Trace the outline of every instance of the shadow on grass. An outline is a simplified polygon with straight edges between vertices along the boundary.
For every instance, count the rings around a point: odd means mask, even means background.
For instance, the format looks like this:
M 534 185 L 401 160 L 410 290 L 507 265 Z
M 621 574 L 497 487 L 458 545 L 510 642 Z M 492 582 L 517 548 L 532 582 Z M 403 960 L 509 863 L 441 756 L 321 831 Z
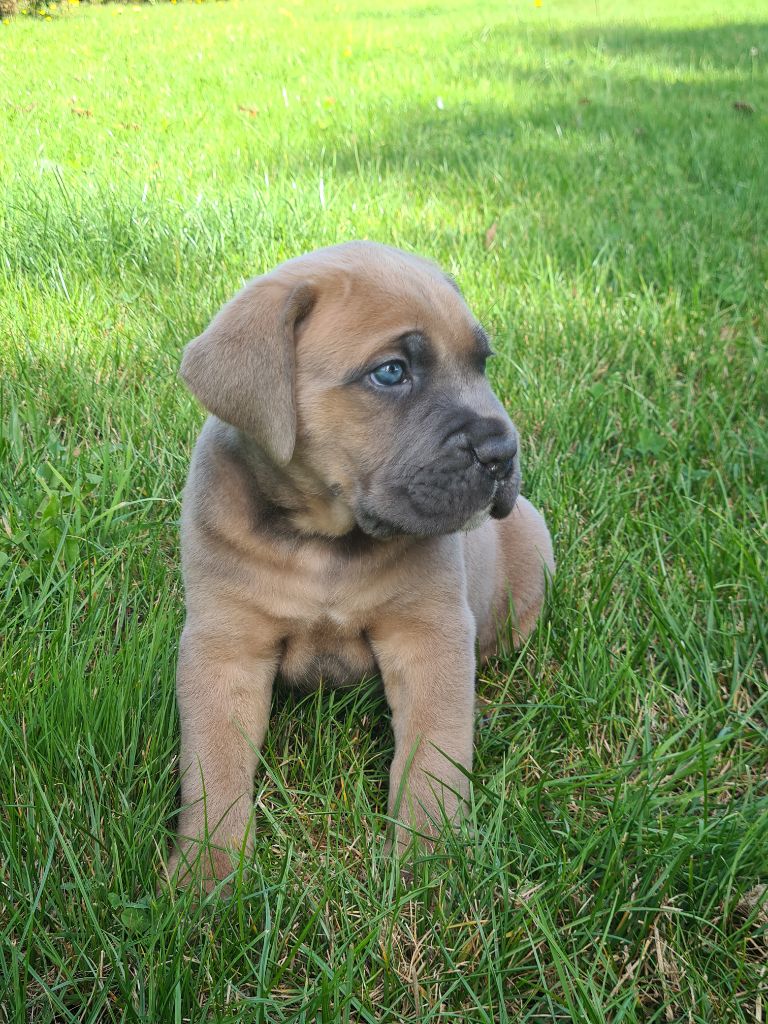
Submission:
M 392 169 L 418 161 L 437 170 L 472 170 L 487 162 L 491 164 L 521 143 L 520 128 L 576 130 L 584 137 L 604 134 L 658 136 L 667 147 L 690 138 L 691 131 L 703 126 L 744 140 L 765 135 L 768 119 L 768 23 L 755 22 L 691 30 L 659 31 L 638 26 L 610 25 L 561 30 L 515 25 L 495 27 L 482 47 L 472 44 L 455 80 L 457 95 L 467 82 L 506 82 L 530 87 L 526 96 L 517 88 L 508 103 L 474 103 L 451 98 L 449 85 L 439 110 L 435 101 L 414 104 L 410 112 L 390 111 L 385 103 L 376 114 L 370 148 L 354 139 L 354 168 L 364 156 L 380 157 Z M 340 166 L 350 166 L 343 145 L 339 151 Z
M 747 22 L 714 24 L 706 27 L 688 28 L 651 28 L 640 23 L 605 24 L 536 31 L 539 39 L 562 48 L 575 48 L 595 50 L 602 54 L 624 58 L 639 56 L 651 58 L 656 62 L 681 71 L 698 66 L 710 66 L 716 69 L 751 70 L 756 57 L 765 60 L 768 56 L 768 19 Z M 506 37 L 514 41 L 519 35 L 519 31 L 509 28 L 502 28 L 496 38 Z
M 404 111 L 381 103 L 364 138 L 339 139 L 334 162 L 336 172 L 403 185 L 403 209 L 418 208 L 425 185 L 450 206 L 456 192 L 458 215 L 466 222 L 475 195 L 479 221 L 471 227 L 480 241 L 493 220 L 498 222 L 498 242 L 542 244 L 569 273 L 587 269 L 607 256 L 616 263 L 616 274 L 639 286 L 649 283 L 666 288 L 694 278 L 714 301 L 734 306 L 762 295 L 768 262 L 765 255 L 768 122 L 768 25 L 756 22 L 677 31 L 614 25 L 562 30 L 512 24 L 491 29 L 483 45 L 469 44 L 453 84 L 445 83 L 442 97 L 425 97 Z M 466 83 L 497 88 L 504 81 L 510 82 L 509 99 L 467 100 Z M 444 234 L 451 236 L 465 229 L 446 224 Z

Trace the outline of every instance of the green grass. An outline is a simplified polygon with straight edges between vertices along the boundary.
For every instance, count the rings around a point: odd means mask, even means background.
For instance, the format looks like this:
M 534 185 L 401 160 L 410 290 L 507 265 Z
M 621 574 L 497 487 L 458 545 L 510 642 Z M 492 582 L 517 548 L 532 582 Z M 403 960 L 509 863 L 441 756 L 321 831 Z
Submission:
M 518 3 L 233 2 L 226 4 L 89 8 L 0 26 L 0 635 L 0 1021 L 206 1021 L 751 1022 L 766 1019 L 768 938 L 760 887 L 768 882 L 768 700 L 766 682 L 766 333 L 768 325 L 768 8 L 764 1 Z M 174 665 L 183 612 L 176 539 L 180 489 L 202 413 L 175 376 L 181 349 L 243 280 L 298 252 L 360 236 L 424 252 L 453 272 L 496 341 L 492 377 L 524 437 L 525 489 L 551 521 L 559 566 L 546 618 L 526 648 L 481 672 L 471 830 L 419 865 L 411 889 L 382 855 L 391 739 L 384 702 L 375 692 L 278 697 L 257 783 L 256 847 L 228 901 L 153 894 L 178 799 Z

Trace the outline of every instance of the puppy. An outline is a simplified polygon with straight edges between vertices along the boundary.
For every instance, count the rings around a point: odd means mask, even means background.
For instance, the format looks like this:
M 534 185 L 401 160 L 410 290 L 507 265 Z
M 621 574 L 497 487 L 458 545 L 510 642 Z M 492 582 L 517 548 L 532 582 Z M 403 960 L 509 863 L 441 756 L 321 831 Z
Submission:
M 516 644 L 530 634 L 541 608 L 547 575 L 555 571 L 550 537 L 542 516 L 519 493 L 518 434 L 483 374 L 491 345 L 452 279 L 426 259 L 382 245 L 358 240 L 301 256 L 250 282 L 185 350 L 180 376 L 211 414 L 197 442 L 183 499 L 182 556 L 187 615 L 180 646 L 177 693 L 181 724 L 181 813 L 169 873 L 183 883 L 196 876 L 209 887 L 232 870 L 232 851 L 247 845 L 257 753 L 266 733 L 275 679 L 291 686 L 350 685 L 378 673 L 392 714 L 396 750 L 390 772 L 389 814 L 398 821 L 393 841 L 404 849 L 414 834 L 433 835 L 440 822 L 460 812 L 472 763 L 475 654 L 488 656 L 511 610 Z

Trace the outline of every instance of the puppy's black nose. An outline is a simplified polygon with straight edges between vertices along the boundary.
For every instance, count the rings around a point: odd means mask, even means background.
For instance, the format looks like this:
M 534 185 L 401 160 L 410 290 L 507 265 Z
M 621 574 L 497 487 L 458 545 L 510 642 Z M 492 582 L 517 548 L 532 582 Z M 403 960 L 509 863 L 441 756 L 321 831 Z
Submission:
M 490 474 L 493 478 L 501 482 L 507 479 L 513 473 L 518 446 L 516 435 L 506 430 L 502 433 L 498 432 L 483 432 L 484 436 L 468 437 L 474 454 L 477 460 Z
M 486 467 L 490 474 L 497 480 L 501 482 L 509 478 L 513 471 L 514 467 L 514 459 L 513 457 L 506 460 L 488 463 Z

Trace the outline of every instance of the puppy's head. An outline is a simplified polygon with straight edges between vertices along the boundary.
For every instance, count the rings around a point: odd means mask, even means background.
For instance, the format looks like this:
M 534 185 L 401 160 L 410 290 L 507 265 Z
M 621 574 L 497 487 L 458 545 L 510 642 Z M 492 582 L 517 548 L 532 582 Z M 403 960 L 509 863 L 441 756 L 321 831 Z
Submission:
M 249 283 L 185 351 L 180 375 L 209 411 L 247 434 L 298 487 L 305 486 L 315 502 L 323 492 L 348 514 L 335 517 L 333 528 L 302 522 L 308 532 L 344 532 L 355 525 L 373 537 L 437 535 L 475 527 L 488 515 L 500 518 L 510 513 L 519 491 L 518 434 L 483 375 L 490 344 L 451 279 L 429 261 L 376 243 L 353 242 L 304 255 Z

